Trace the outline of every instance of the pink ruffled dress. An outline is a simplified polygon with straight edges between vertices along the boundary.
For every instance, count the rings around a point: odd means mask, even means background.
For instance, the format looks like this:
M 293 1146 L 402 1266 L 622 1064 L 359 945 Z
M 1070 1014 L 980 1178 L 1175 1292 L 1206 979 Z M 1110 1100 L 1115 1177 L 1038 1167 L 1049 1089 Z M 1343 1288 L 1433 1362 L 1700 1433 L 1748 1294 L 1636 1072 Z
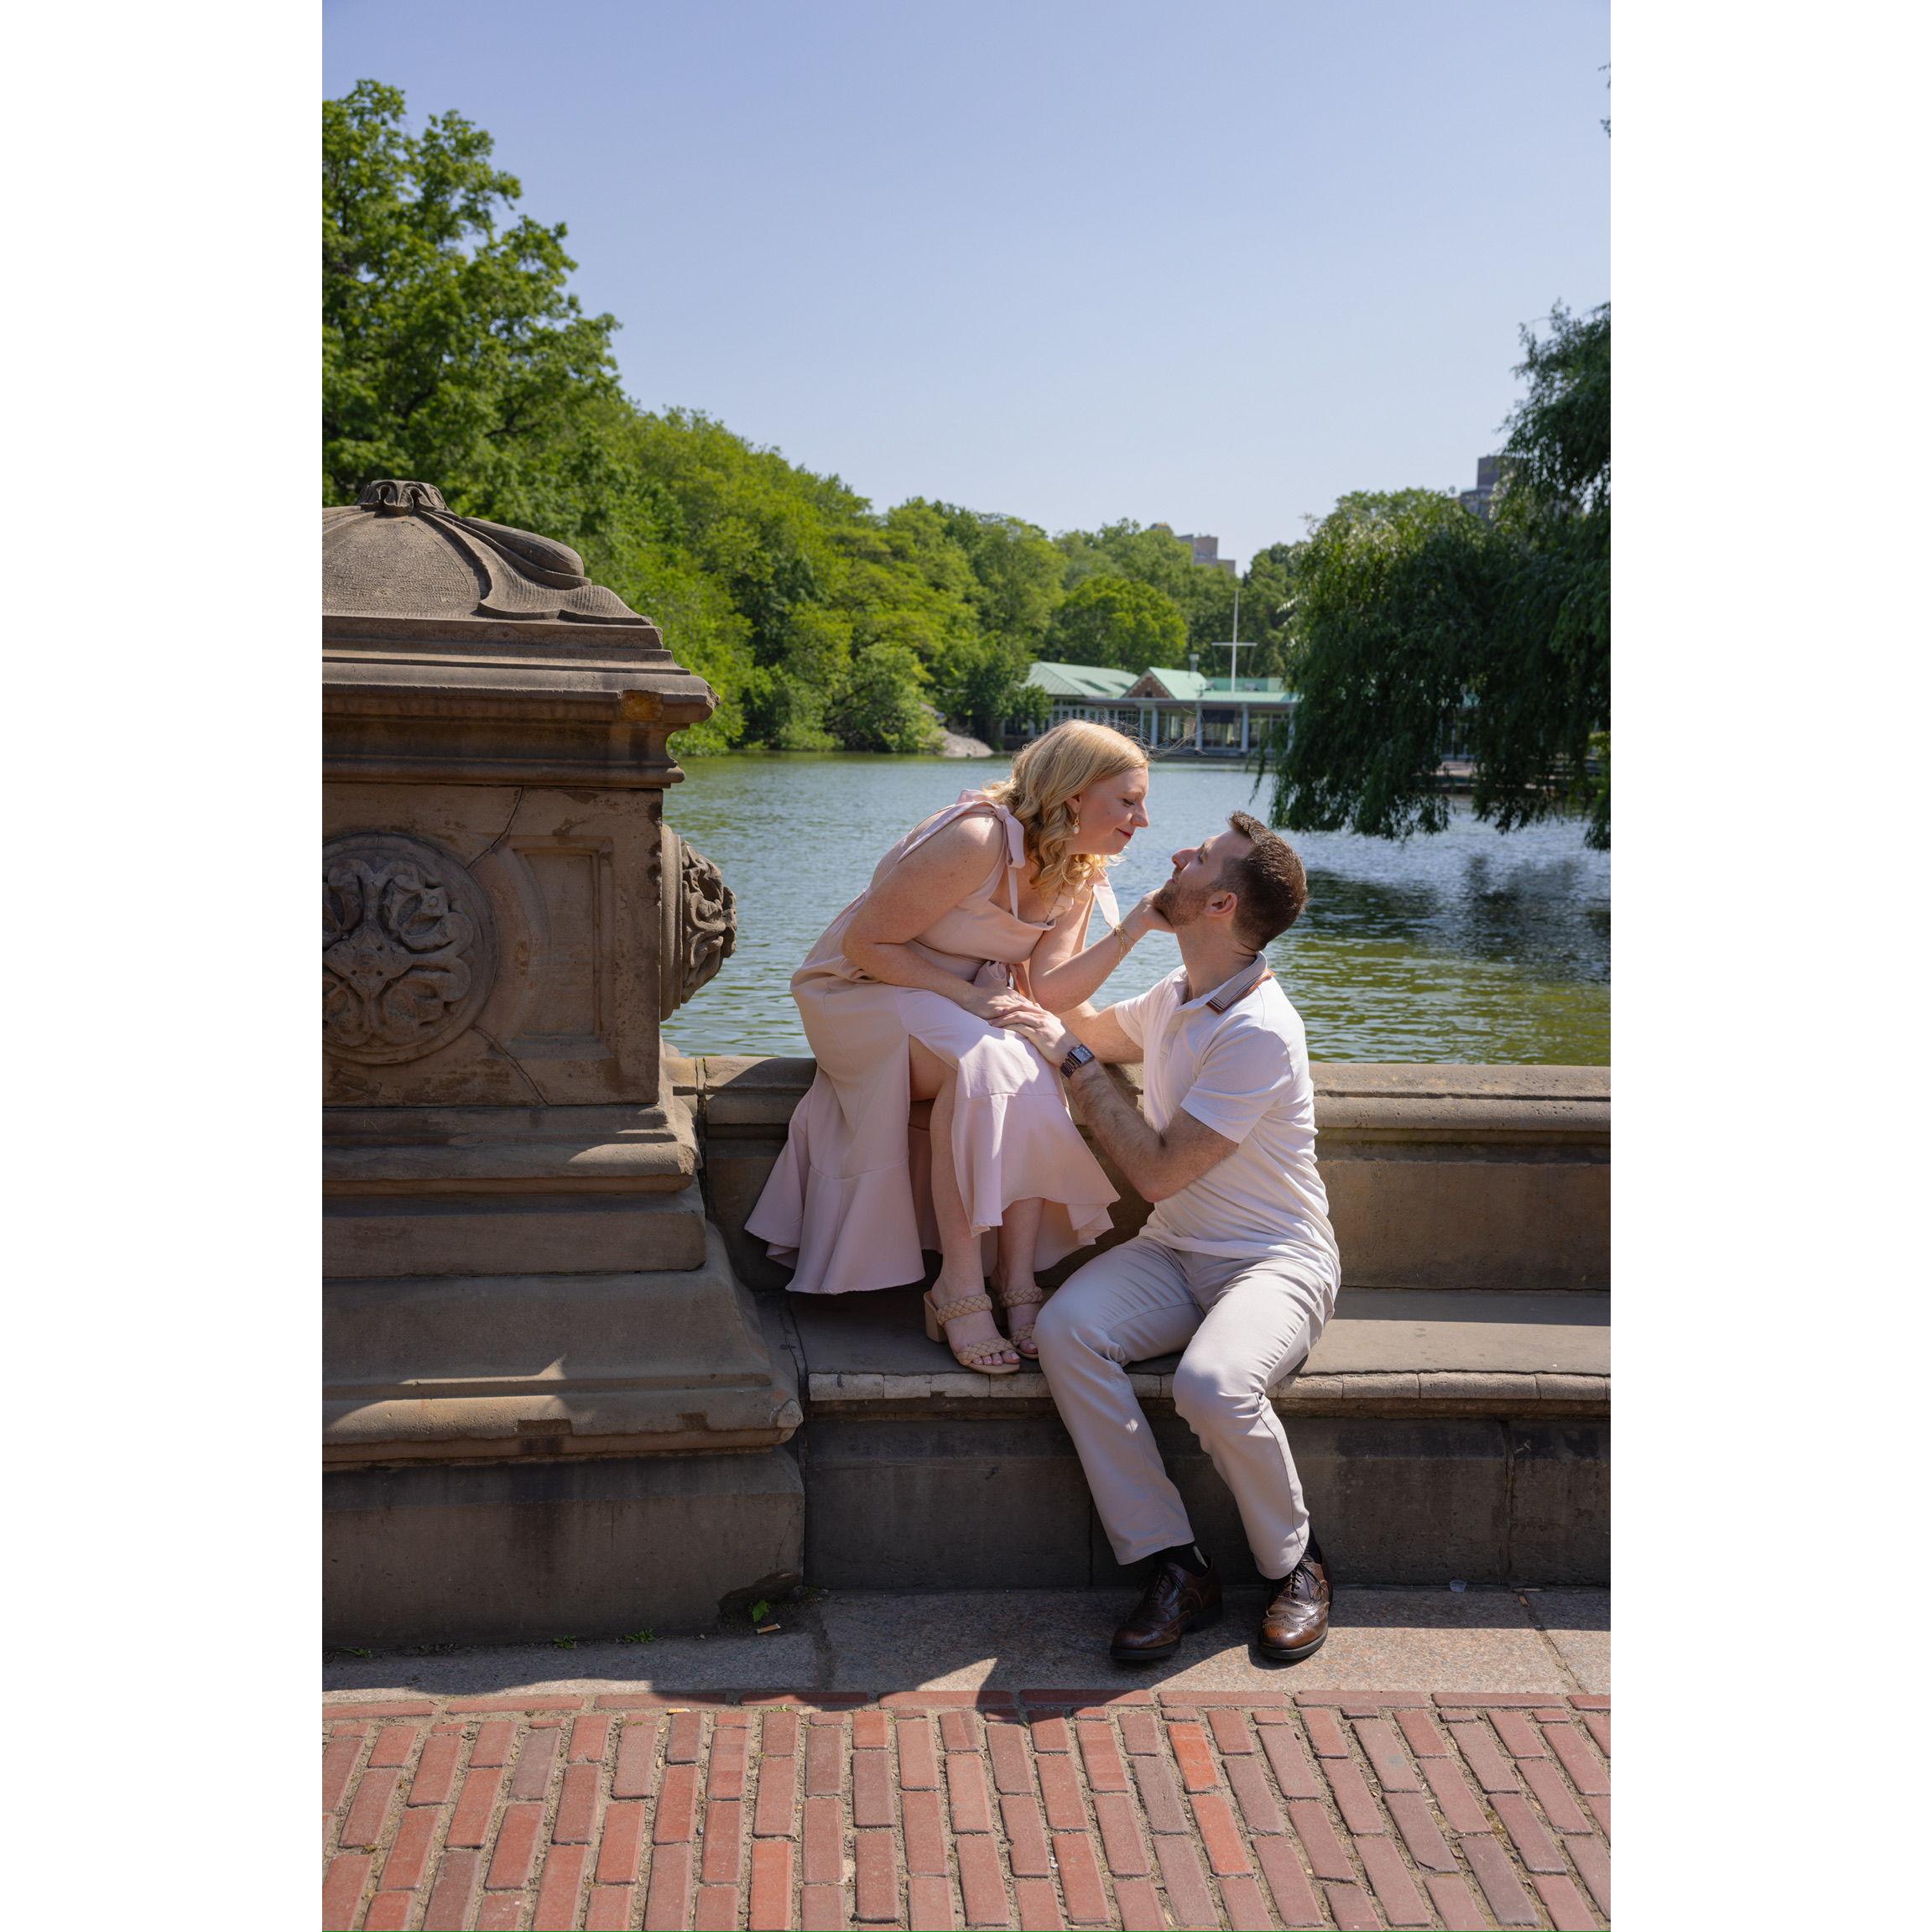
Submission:
M 1044 1200 L 1034 1266 L 1041 1269 L 1096 1239 L 1112 1226 L 1107 1206 L 1118 1198 L 1070 1116 L 1059 1076 L 1021 1035 L 990 1025 L 941 995 L 871 980 L 845 956 L 841 942 L 863 894 L 834 919 L 789 983 L 818 1065 L 815 1081 L 793 1116 L 784 1153 L 746 1225 L 779 1263 L 793 1268 L 794 1293 L 841 1294 L 883 1289 L 924 1278 L 924 1250 L 940 1247 L 930 1191 L 930 1135 L 912 1123 L 909 1040 L 915 1038 L 959 1070 L 951 1148 L 961 1199 L 974 1232 L 988 1236 L 1014 1200 Z M 1024 865 L 1023 828 L 1009 812 L 970 790 L 901 839 L 875 868 L 874 884 L 904 855 L 967 811 L 994 814 L 1006 833 L 1006 848 L 987 880 L 910 942 L 923 958 L 966 982 L 1008 984 L 1051 926 L 1018 917 L 1018 887 Z M 1055 908 L 1056 918 L 1085 918 L 1085 899 Z

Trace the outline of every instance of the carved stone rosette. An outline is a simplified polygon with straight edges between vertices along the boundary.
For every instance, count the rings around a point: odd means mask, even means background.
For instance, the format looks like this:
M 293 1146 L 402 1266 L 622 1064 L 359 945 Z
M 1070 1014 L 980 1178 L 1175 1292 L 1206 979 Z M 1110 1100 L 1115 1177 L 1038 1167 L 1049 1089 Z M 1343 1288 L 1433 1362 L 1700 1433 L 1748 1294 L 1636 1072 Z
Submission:
M 734 950 L 736 938 L 735 896 L 716 867 L 666 825 L 663 830 L 660 893 L 663 914 L 660 1018 L 666 1020 L 713 978 Z
M 494 927 L 487 895 L 459 862 L 426 841 L 391 833 L 352 833 L 330 841 L 323 849 L 323 1039 L 326 1051 L 365 1064 L 388 1064 L 421 1058 L 446 1043 L 469 1024 L 491 992 L 496 955 Z

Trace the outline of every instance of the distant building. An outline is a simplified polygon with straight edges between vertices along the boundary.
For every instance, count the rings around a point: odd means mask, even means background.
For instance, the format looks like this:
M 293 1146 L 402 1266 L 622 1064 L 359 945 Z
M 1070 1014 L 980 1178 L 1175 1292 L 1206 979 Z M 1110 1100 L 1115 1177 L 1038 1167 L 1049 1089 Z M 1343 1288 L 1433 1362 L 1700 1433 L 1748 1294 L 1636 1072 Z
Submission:
M 1073 716 L 1098 721 L 1138 739 L 1155 754 L 1237 757 L 1252 749 L 1271 722 L 1290 715 L 1297 700 L 1278 678 L 1216 678 L 1190 670 L 1149 668 L 1138 675 L 1114 669 L 1039 661 L 1033 664 L 1027 682 L 1048 695 L 1051 709 L 1044 729 Z
M 1218 554 L 1218 536 L 1212 534 L 1180 534 L 1178 539 L 1190 545 L 1194 562 L 1197 566 L 1217 568 L 1230 575 L 1238 575 L 1238 567 L 1235 559 L 1221 557 Z
M 1487 522 L 1492 514 L 1492 501 L 1502 479 L 1502 457 L 1493 455 L 1478 458 L 1476 487 L 1458 492 L 1458 502 Z
M 1096 716 L 1093 707 L 1104 707 L 1123 696 L 1136 681 L 1133 673 L 1112 668 L 1037 660 L 1031 667 L 1027 683 L 1047 694 L 1055 705 L 1054 723 L 1063 717 Z M 1112 715 L 1098 721 L 1112 723 Z

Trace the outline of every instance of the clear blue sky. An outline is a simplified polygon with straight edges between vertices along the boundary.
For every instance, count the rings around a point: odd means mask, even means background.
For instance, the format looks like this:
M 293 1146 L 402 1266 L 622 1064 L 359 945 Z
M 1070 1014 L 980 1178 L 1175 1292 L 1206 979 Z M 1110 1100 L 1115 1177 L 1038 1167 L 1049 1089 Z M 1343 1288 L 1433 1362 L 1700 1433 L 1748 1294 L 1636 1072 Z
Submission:
M 625 388 L 643 406 L 689 405 L 888 506 L 915 493 L 1021 515 L 1055 530 L 1127 517 L 1220 534 L 1223 554 L 1245 558 L 1352 489 L 1467 486 L 1513 402 L 1518 324 L 1608 297 L 1608 0 L 1214 0 L 1158 7 L 1137 0 L 325 0 L 325 87 L 331 96 L 369 76 L 404 88 L 413 119 L 454 107 L 490 131 L 533 216 L 566 222 L 585 307 L 616 314 Z

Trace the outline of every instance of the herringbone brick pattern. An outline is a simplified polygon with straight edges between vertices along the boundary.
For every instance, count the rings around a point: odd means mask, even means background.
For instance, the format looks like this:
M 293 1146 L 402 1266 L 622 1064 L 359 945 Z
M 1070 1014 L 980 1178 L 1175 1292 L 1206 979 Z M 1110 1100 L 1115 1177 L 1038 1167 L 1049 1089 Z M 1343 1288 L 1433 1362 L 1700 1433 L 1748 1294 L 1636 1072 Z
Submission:
M 1607 1698 L 1327 1693 L 1292 1698 L 1047 1690 L 1013 1694 L 615 1695 L 527 1702 L 511 1697 L 329 1706 L 325 1711 L 324 1927 L 720 1932 L 800 1928 L 1120 1928 L 1596 1927 L 1608 1924 L 1609 1718 Z

